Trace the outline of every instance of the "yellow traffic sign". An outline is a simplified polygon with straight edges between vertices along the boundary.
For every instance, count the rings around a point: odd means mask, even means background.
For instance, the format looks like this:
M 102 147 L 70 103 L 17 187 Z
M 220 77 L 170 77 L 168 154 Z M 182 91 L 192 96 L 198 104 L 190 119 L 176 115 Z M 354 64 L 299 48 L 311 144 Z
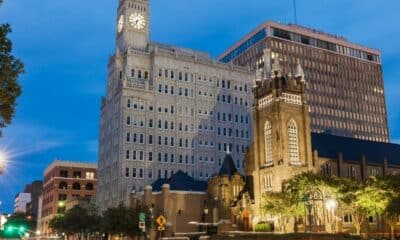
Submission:
M 158 226 L 157 230 L 160 231 L 164 231 L 165 230 L 165 226 Z
M 161 215 L 156 219 L 156 223 L 157 222 L 159 226 L 164 226 L 167 220 L 166 219 L 163 215 Z

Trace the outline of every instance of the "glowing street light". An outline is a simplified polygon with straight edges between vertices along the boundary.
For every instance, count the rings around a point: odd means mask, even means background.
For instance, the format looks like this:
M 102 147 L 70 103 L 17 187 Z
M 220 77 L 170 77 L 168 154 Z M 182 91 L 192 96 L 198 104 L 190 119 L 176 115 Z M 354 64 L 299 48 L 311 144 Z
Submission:
M 338 204 L 338 202 L 334 199 L 328 199 L 326 202 L 326 207 L 329 211 L 331 210 L 335 210 L 337 208 Z
M 3 173 L 7 159 L 7 154 L 4 150 L 0 150 L 0 176 Z
M 335 210 L 338 206 L 338 204 L 337 200 L 330 198 L 326 200 L 326 207 L 328 211 L 328 220 L 331 224 L 331 230 L 332 232 L 336 232 L 336 225 Z

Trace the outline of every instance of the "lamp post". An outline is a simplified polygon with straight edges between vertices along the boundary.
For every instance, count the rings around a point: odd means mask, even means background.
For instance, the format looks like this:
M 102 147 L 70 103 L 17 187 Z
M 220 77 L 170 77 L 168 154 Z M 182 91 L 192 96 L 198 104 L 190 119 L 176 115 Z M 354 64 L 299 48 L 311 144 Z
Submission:
M 309 233 L 313 232 L 312 231 L 312 218 L 311 216 L 313 205 L 311 202 L 307 202 L 305 205 L 307 210 L 308 215 L 309 229 Z
M 325 204 L 328 211 L 328 222 L 330 223 L 331 227 L 331 232 L 335 233 L 336 231 L 336 224 L 335 209 L 337 208 L 338 204 L 337 200 L 336 200 L 332 198 L 328 198 Z
M 204 223 L 203 227 L 203 231 L 205 230 L 207 233 L 206 221 L 209 210 L 208 209 L 206 205 L 203 211 L 204 215 L 203 213 L 203 225 Z

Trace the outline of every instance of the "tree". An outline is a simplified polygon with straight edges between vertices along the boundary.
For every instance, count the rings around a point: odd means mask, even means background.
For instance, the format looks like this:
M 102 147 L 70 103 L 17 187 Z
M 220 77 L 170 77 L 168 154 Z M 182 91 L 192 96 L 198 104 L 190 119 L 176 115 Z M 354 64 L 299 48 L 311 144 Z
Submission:
M 102 225 L 103 227 L 103 231 L 113 235 L 134 237 L 139 235 L 141 231 L 139 228 L 139 213 L 143 211 L 146 215 L 146 225 L 149 229 L 151 225 L 150 213 L 149 208 L 150 207 L 138 205 L 134 207 L 136 208 L 130 207 L 126 207 L 121 204 L 115 208 L 110 208 L 105 211 L 103 215 L 103 221 Z
M 278 217 L 278 228 L 282 231 L 286 233 L 288 232 L 287 226 L 289 225 L 291 220 L 293 220 L 293 223 L 296 224 L 295 218 L 299 216 L 304 212 L 302 206 L 297 202 L 293 202 L 290 196 L 289 192 L 285 191 L 286 192 L 267 192 L 263 194 L 262 199 L 262 204 L 261 209 L 265 212 L 273 215 Z
M 20 74 L 24 73 L 24 68 L 23 63 L 12 55 L 12 43 L 7 34 L 11 33 L 11 28 L 9 24 L 1 24 L 0 27 L 0 129 L 5 127 L 10 124 L 15 112 L 16 102 L 17 97 L 21 95 L 21 88 L 17 81 Z M 1 129 L 0 131 L 0 137 L 2 134 Z M 0 0 L 0 5 L 2 4 L 2 0 Z
M 338 196 L 339 200 L 342 204 L 342 210 L 347 211 L 352 214 L 352 219 L 356 230 L 356 234 L 359 235 L 361 234 L 361 228 L 364 223 L 367 216 L 368 212 L 363 205 L 360 200 L 364 195 L 363 193 L 365 186 L 364 182 L 362 181 L 351 178 L 341 178 L 337 180 L 340 186 Z
M 397 221 L 398 223 L 398 218 L 400 214 L 400 198 L 397 196 L 396 198 L 392 199 L 391 200 L 384 212 L 384 214 L 383 214 L 390 228 L 391 239 L 394 240 L 395 238 L 395 228 Z
M 51 228 L 59 233 L 65 233 L 67 236 L 72 235 L 76 235 L 81 239 L 86 236 L 90 236 L 95 233 L 100 231 L 100 225 L 101 219 L 99 215 L 89 207 L 88 209 L 76 206 L 71 209 L 67 211 L 64 215 L 57 216 L 51 220 L 49 224 L 50 228 Z
M 392 240 L 396 239 L 395 238 L 395 227 L 398 221 L 398 217 L 400 216 L 400 175 L 395 175 L 397 176 L 388 176 L 383 178 L 382 180 L 384 185 L 385 195 L 384 197 L 387 199 L 387 204 L 384 209 L 382 214 L 386 221 L 390 229 L 390 232 Z

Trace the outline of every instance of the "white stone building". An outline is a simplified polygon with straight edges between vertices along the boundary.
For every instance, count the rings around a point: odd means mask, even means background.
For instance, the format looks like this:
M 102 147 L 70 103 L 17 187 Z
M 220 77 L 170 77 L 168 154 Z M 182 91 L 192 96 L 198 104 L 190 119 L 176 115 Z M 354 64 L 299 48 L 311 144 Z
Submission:
M 31 202 L 31 194 L 29 193 L 19 193 L 15 196 L 14 205 L 14 213 L 26 213 L 26 210 L 27 204 Z
M 101 209 L 117 205 L 121 202 L 128 204 L 132 191 L 139 191 L 159 178 L 169 177 L 178 170 L 182 170 L 197 179 L 206 180 L 218 171 L 226 152 L 230 149 L 237 168 L 243 172 L 243 153 L 251 140 L 251 111 L 252 101 L 251 90 L 254 80 L 254 75 L 249 69 L 216 62 L 207 53 L 155 43 L 149 41 L 150 9 L 148 0 L 119 0 L 117 30 L 117 49 L 115 55 L 111 57 L 108 67 L 107 96 L 102 98 L 99 147 L 99 171 L 98 202 Z

